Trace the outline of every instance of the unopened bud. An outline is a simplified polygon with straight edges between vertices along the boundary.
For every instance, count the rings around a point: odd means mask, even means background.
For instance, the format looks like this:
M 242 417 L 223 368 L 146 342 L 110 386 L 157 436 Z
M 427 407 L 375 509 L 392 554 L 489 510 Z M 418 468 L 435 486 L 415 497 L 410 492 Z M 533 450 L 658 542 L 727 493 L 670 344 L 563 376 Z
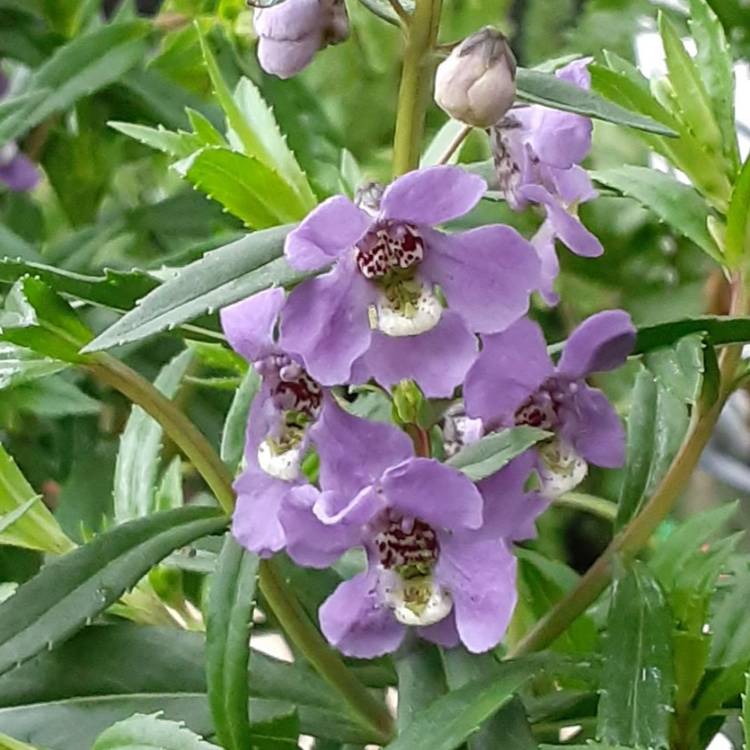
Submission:
M 289 78 L 304 69 L 312 60 L 316 52 L 329 45 L 344 41 L 349 36 L 349 24 L 344 0 L 285 0 L 280 3 L 266 7 L 256 7 L 254 15 L 254 26 L 259 39 L 258 56 L 261 67 L 267 72 L 282 78 Z
M 484 128 L 489 127 L 500 121 L 513 104 L 516 92 L 515 83 L 516 61 L 504 35 L 491 27 L 486 27 L 466 38 L 453 50 L 448 58 L 438 66 L 435 82 L 435 99 L 439 106 L 453 118 L 470 125 Z

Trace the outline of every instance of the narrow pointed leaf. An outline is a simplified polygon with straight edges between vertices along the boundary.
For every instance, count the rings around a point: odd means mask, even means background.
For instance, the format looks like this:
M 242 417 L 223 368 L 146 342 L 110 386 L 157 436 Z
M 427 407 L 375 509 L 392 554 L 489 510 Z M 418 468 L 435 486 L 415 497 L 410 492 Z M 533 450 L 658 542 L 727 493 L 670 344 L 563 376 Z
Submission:
M 218 746 L 204 740 L 180 723 L 160 718 L 159 714 L 146 715 L 142 714 L 135 715 L 116 724 L 103 732 L 92 746 L 92 750 L 145 750 L 149 748 L 156 750 L 221 750 Z

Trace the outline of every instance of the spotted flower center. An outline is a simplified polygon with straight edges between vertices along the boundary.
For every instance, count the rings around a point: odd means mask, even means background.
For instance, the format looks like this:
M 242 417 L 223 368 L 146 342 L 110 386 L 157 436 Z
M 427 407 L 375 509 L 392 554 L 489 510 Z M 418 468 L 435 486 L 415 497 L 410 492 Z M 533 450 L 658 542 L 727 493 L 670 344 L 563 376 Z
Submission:
M 322 390 L 320 384 L 311 377 L 300 364 L 285 355 L 271 355 L 257 364 L 256 368 L 269 386 L 274 405 L 281 411 L 299 416 L 303 421 L 317 418 L 322 404 Z
M 439 545 L 435 532 L 429 525 L 418 519 L 408 519 L 403 518 L 390 520 L 385 528 L 375 536 L 375 544 L 381 565 L 387 570 L 392 570 L 406 580 L 429 574 L 437 561 L 439 554 Z
M 386 223 L 378 226 L 364 237 L 356 247 L 356 263 L 362 275 L 369 279 L 384 280 L 394 272 L 410 269 L 420 263 L 424 254 L 424 243 L 416 227 L 406 224 Z
M 558 411 L 566 395 L 565 391 L 559 387 L 555 379 L 549 379 L 517 409 L 514 419 L 516 425 L 526 425 L 545 430 L 553 430 L 559 425 L 559 415 Z

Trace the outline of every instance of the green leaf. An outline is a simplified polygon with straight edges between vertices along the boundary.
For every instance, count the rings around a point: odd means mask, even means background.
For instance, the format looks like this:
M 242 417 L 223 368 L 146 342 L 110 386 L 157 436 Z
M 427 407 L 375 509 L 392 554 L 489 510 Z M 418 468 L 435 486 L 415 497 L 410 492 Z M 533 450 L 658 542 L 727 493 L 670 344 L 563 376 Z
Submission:
M 188 119 L 196 137 L 200 140 L 202 145 L 226 146 L 227 142 L 221 134 L 214 126 L 212 122 L 202 113 L 198 111 L 188 107 L 186 111 Z
M 745 748 L 750 748 L 750 676 L 750 672 L 747 673 L 745 688 L 742 698 L 742 720 L 744 743 Z
M 500 431 L 486 436 L 475 443 L 466 446 L 445 463 L 459 469 L 473 481 L 479 481 L 497 472 L 510 461 L 537 443 L 550 437 L 550 433 L 536 428 L 525 426 L 521 426 Z
M 92 750 L 174 750 L 221 750 L 218 746 L 205 741 L 179 723 L 160 718 L 158 714 L 147 715 L 136 714 L 131 717 L 114 725 L 102 733 L 93 745 Z
M 54 419 L 67 416 L 77 416 L 97 414 L 101 411 L 101 403 L 87 395 L 79 387 L 60 376 L 54 375 L 45 379 L 19 385 L 13 389 L 12 394 L 8 394 L 12 406 L 20 411 L 24 411 L 35 415 Z
M 96 351 L 142 339 L 169 328 L 173 328 L 208 312 L 214 311 L 271 286 L 290 284 L 304 278 L 305 274 L 292 270 L 280 256 L 282 252 L 284 239 L 292 227 L 286 226 L 257 232 L 208 253 L 200 259 L 182 268 L 171 278 L 145 297 L 138 306 L 101 334 L 84 351 Z
M 665 346 L 670 346 L 685 336 L 695 333 L 706 333 L 709 339 L 709 343 L 714 346 L 733 343 L 741 343 L 750 341 L 750 317 L 742 316 L 699 316 L 638 327 L 636 343 L 632 355 L 641 354 Z
M 467 750 L 496 750 L 498 739 L 502 738 L 502 750 L 537 750 L 537 744 L 532 733 L 523 704 L 520 699 L 514 698 L 483 724 L 477 732 L 467 740 Z M 498 663 L 492 653 L 470 654 L 461 646 L 442 652 L 444 666 L 449 688 L 455 690 L 474 680 L 491 677 Z
M 28 482 L 16 465 L 13 459 L 0 443 L 0 513 L 3 518 L 17 514 L 20 508 L 27 508 L 10 526 L 0 530 L 0 543 L 8 544 L 58 554 L 68 552 L 74 545 L 62 530 L 52 514 Z
M 620 529 L 634 517 L 656 488 L 668 469 L 681 443 L 689 422 L 688 412 L 685 403 L 656 381 L 651 373 L 644 369 L 639 372 L 634 386 L 630 413 L 628 417 L 627 459 L 623 481 L 620 492 L 615 528 Z
M 211 584 L 207 615 L 206 675 L 209 701 L 217 736 L 225 750 L 245 750 L 253 745 L 248 708 L 249 695 L 247 674 L 250 657 L 250 633 L 255 600 L 259 558 L 244 550 L 228 533 Z
M 68 365 L 57 360 L 42 356 L 31 350 L 8 343 L 0 343 L 0 389 L 11 388 L 58 372 Z
M 398 650 L 395 662 L 398 679 L 399 699 L 398 704 L 397 727 L 399 732 L 403 731 L 431 704 L 438 698 L 446 693 L 447 686 L 439 649 L 435 645 L 416 638 L 410 639 Z
M 727 264 L 731 267 L 736 267 L 746 256 L 750 249 L 750 156 L 745 161 L 733 187 L 727 217 L 727 222 L 725 238 L 725 251 Z
M 423 168 L 436 165 L 444 154 L 454 141 L 464 129 L 465 125 L 459 121 L 450 118 L 440 129 L 435 135 L 425 150 L 420 161 L 420 168 Z M 456 163 L 461 150 L 461 146 L 459 146 L 454 153 L 448 163 Z
M 669 127 L 648 116 L 641 115 L 601 97 L 593 91 L 582 89 L 553 75 L 535 70 L 518 67 L 517 71 L 516 84 L 518 96 L 521 100 L 554 108 L 572 112 L 661 135 L 676 136 L 675 132 Z
M 735 85 L 732 54 L 722 25 L 707 0 L 690 0 L 690 12 L 688 23 L 697 47 L 697 66 L 711 101 L 714 114 L 721 132 L 724 152 L 732 169 L 736 169 L 738 162 L 738 152 L 734 105 Z
M 709 97 L 697 66 L 686 50 L 676 30 L 664 13 L 660 13 L 658 23 L 665 54 L 670 83 L 684 122 L 702 144 L 714 153 L 721 153 L 721 134 L 713 114 Z
M 26 93 L 31 95 L 45 93 L 31 109 L 26 98 L 17 104 L 24 116 L 0 119 L 0 142 L 13 139 L 40 123 L 56 112 L 66 110 L 80 98 L 91 94 L 118 80 L 124 73 L 144 59 L 147 49 L 145 37 L 150 31 L 150 23 L 138 20 L 124 23 L 115 23 L 101 27 L 85 35 L 76 37 L 56 51 L 33 75 Z
M 182 483 L 182 462 L 181 458 L 178 454 L 172 460 L 163 475 L 155 496 L 155 510 L 160 511 L 169 510 L 184 506 L 184 497 Z
M 139 406 L 134 405 L 121 437 L 114 478 L 114 516 L 117 523 L 147 516 L 154 510 L 156 477 L 159 469 L 163 427 Z M 187 348 L 163 368 L 153 385 L 168 398 L 174 398 L 187 371 L 193 361 L 193 352 Z
M 126 272 L 104 268 L 103 276 L 87 276 L 44 264 L 7 258 L 0 258 L 0 281 L 13 284 L 26 275 L 37 277 L 58 293 L 69 295 L 93 304 L 121 311 L 131 310 L 138 300 L 160 284 L 157 280 L 145 272 L 136 270 Z
M 247 226 L 263 229 L 302 219 L 307 211 L 291 188 L 273 168 L 269 168 L 256 158 L 219 147 L 206 147 L 176 165 L 175 169 L 182 174 L 196 187 L 221 204 L 231 213 L 244 221 Z
M 108 125 L 119 132 L 141 143 L 154 149 L 178 158 L 184 158 L 204 146 L 203 142 L 192 134 L 167 130 L 161 125 L 156 128 L 126 122 L 110 121 Z
M 617 191 L 622 195 L 633 199 L 652 212 L 674 230 L 691 240 L 719 263 L 723 262 L 721 251 L 716 245 L 708 230 L 707 225 L 710 214 L 705 201 L 692 187 L 680 183 L 669 175 L 644 167 L 626 165 L 590 173 L 592 178 L 599 183 Z
M 272 111 L 255 85 L 247 77 L 242 77 L 235 90 L 233 98 L 244 120 L 253 130 L 262 149 L 260 152 L 246 152 L 248 156 L 255 156 L 262 162 L 277 171 L 281 176 L 294 190 L 301 200 L 304 213 L 308 212 L 317 205 L 317 200 L 305 175 L 280 130 Z M 234 133 L 230 131 L 229 136 L 231 140 Z
M 672 648 L 670 639 L 672 627 L 671 615 L 659 585 L 645 564 L 636 561 L 629 570 L 618 577 L 615 583 L 608 620 L 608 636 L 605 647 L 597 725 L 597 739 L 612 744 L 640 748 L 669 748 L 669 729 L 672 711 Z
M 0 674 L 64 640 L 113 603 L 154 565 L 175 549 L 199 537 L 218 532 L 226 525 L 227 519 L 210 507 L 185 507 L 129 522 L 103 533 L 87 544 L 46 565 L 35 577 L 20 586 L 12 598 L 0 605 Z
M 512 698 L 514 692 L 524 684 L 539 666 L 535 660 L 518 660 L 499 663 L 492 673 L 471 682 L 435 700 L 423 711 L 399 734 L 398 738 L 387 746 L 387 750 L 453 750 L 458 747 L 477 730 L 479 726 Z
M 19 668 L 0 678 L 0 725 L 6 731 L 51 750 L 68 750 L 91 747 L 96 737 L 111 724 L 137 713 L 164 711 L 166 718 L 184 721 L 193 732 L 208 736 L 213 730 L 206 690 L 204 634 L 170 628 L 120 624 L 86 628 L 51 652 L 45 651 Z M 303 733 L 364 745 L 370 738 L 339 710 L 340 701 L 320 678 L 300 665 L 283 662 L 255 651 L 252 656 L 251 713 L 259 721 L 286 715 L 297 705 Z M 137 654 L 137 669 L 132 668 Z
M 243 455 L 250 406 L 260 387 L 260 377 L 255 369 L 251 367 L 246 374 L 236 391 L 226 417 L 221 437 L 220 456 L 233 472 L 238 467 Z
M 4 225 L 0 223 L 0 257 L 0 263 L 6 262 L 8 258 L 14 258 L 19 260 L 32 261 L 38 261 L 42 259 L 41 256 L 32 245 L 23 238 Z
M 705 366 L 705 352 L 713 350 L 705 345 L 703 334 L 692 334 L 679 340 L 674 347 L 665 347 L 646 353 L 643 362 L 660 384 L 675 396 L 687 404 L 694 404 L 700 395 Z
M 298 742 L 300 731 L 300 723 L 297 711 L 293 710 L 288 714 L 279 716 L 269 720 L 252 724 L 252 747 L 256 750 L 298 750 Z
M 0 750 L 37 750 L 36 748 L 26 743 L 18 741 L 7 735 L 0 733 Z
M 81 362 L 85 360 L 78 351 L 92 338 L 91 332 L 79 319 L 70 306 L 48 286 L 36 278 L 26 277 L 16 282 L 6 297 L 4 309 L 0 313 L 0 339 L 29 348 L 39 353 L 68 362 Z
M 750 622 L 747 617 L 747 608 L 742 606 L 743 602 L 747 603 L 750 592 L 750 575 L 746 571 L 734 582 L 730 591 L 721 600 L 712 619 L 712 628 L 713 636 L 709 660 L 709 665 L 714 668 L 721 667 L 728 667 L 741 661 L 750 666 Z

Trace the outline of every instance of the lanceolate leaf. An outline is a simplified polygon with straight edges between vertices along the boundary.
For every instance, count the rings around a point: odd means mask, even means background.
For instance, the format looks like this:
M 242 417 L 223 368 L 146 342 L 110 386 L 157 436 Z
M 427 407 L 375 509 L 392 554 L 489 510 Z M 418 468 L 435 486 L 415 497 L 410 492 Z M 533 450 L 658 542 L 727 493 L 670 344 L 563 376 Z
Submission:
M 124 73 L 144 59 L 147 47 L 145 37 L 150 32 L 150 25 L 144 21 L 137 20 L 103 26 L 89 33 L 75 38 L 57 50 L 33 75 L 27 93 L 31 94 L 44 93 L 33 108 L 28 106 L 28 99 L 18 103 L 25 115 L 11 123 L 4 119 L 0 121 L 0 143 L 15 138 L 44 120 L 53 113 L 67 109 L 80 98 L 95 92 L 119 79 Z
M 205 145 L 199 138 L 189 133 L 169 131 L 162 126 L 155 128 L 132 123 L 112 121 L 108 123 L 110 127 L 150 147 L 178 158 L 184 158 Z
M 732 191 L 727 219 L 727 225 L 725 239 L 726 260 L 730 267 L 736 266 L 750 250 L 750 158 L 748 158 L 743 165 L 742 169 L 735 183 Z
M 143 750 L 150 747 L 156 750 L 221 750 L 218 746 L 207 742 L 181 724 L 161 718 L 159 714 L 146 715 L 136 714 L 131 717 L 114 725 L 101 734 L 93 745 L 91 750 Z
M 511 460 L 539 442 L 549 437 L 550 433 L 533 427 L 521 426 L 512 428 L 488 435 L 476 442 L 465 447 L 449 460 L 448 464 L 459 469 L 474 481 L 478 481 L 497 472 Z
M 705 332 L 708 336 L 710 344 L 715 346 L 732 343 L 738 343 L 750 341 L 750 317 L 736 316 L 700 316 L 650 325 L 640 326 L 638 330 L 636 343 L 633 354 L 641 354 L 660 347 L 671 345 L 683 337 L 693 333 Z
M 122 435 L 115 469 L 114 486 L 114 507 L 115 519 L 120 522 L 146 516 L 154 509 L 156 479 L 158 472 L 163 430 L 160 424 L 139 407 L 134 405 Z M 154 382 L 154 386 L 168 398 L 174 398 L 193 359 L 193 352 L 188 348 L 165 366 Z
M 241 239 L 210 252 L 200 259 L 182 268 L 171 278 L 141 300 L 140 304 L 87 346 L 85 351 L 95 351 L 142 339 L 169 328 L 173 328 L 206 313 L 214 311 L 273 285 L 287 285 L 304 278 L 304 274 L 294 271 L 281 257 L 284 239 L 292 226 L 284 226 L 252 233 Z
M 187 507 L 157 514 L 122 525 L 102 534 L 87 544 L 46 565 L 34 578 L 20 586 L 12 598 L 0 605 L 0 673 L 7 671 L 47 648 L 53 648 L 72 634 L 115 601 L 154 565 L 174 550 L 202 536 L 220 531 L 226 524 L 226 519 L 213 509 L 204 507 Z
M 257 393 L 260 386 L 260 377 L 252 366 L 246 374 L 236 391 L 226 417 L 222 433 L 220 453 L 222 459 L 233 471 L 239 464 L 243 454 L 249 409 L 251 404 Z
M 38 749 L 28 744 L 14 739 L 4 734 L 0 734 L 0 750 L 36 750 Z
M 423 711 L 399 734 L 398 738 L 387 746 L 388 750 L 454 750 L 476 731 L 481 724 L 511 699 L 513 694 L 533 673 L 538 665 L 536 661 L 508 661 L 497 666 L 492 673 L 472 681 L 434 701 Z
M 50 358 L 38 355 L 34 351 L 8 343 L 0 343 L 0 389 L 9 388 L 53 374 L 65 368 L 66 364 Z
M 518 68 L 517 73 L 516 84 L 519 98 L 528 102 L 573 112 L 662 135 L 676 135 L 670 128 L 649 117 L 634 112 L 603 98 L 594 92 L 582 89 L 550 74 L 530 69 Z
M 90 747 L 97 736 L 110 725 L 137 713 L 163 711 L 166 718 L 185 722 L 192 731 L 207 736 L 214 731 L 206 692 L 204 638 L 202 634 L 174 629 L 121 624 L 86 628 L 51 652 L 45 651 L 19 668 L 0 678 L 0 725 L 4 730 L 50 750 L 67 750 Z M 301 666 L 280 661 L 255 651 L 252 656 L 252 677 L 249 681 L 252 714 L 258 721 L 288 715 L 296 704 L 304 733 L 364 745 L 370 738 L 340 712 L 340 701 L 320 678 Z
M 225 750 L 244 750 L 252 746 L 252 736 L 248 711 L 248 665 L 250 657 L 250 632 L 254 607 L 259 558 L 243 549 L 228 533 L 211 584 L 207 616 L 206 678 L 210 705 L 217 736 Z
M 597 738 L 608 743 L 637 748 L 669 748 L 669 728 L 672 711 L 672 653 L 671 640 L 672 620 L 663 594 L 656 580 L 644 564 L 636 561 L 631 569 L 621 575 L 615 583 L 608 621 L 608 636 L 605 646 L 597 729 Z
M 633 199 L 652 212 L 674 230 L 690 239 L 715 260 L 722 262 L 722 256 L 707 228 L 707 222 L 710 214 L 706 203 L 692 187 L 683 184 L 666 174 L 644 167 L 627 165 L 590 173 L 592 178 L 598 182 L 617 191 L 623 195 Z
M 415 638 L 407 641 L 396 654 L 396 669 L 398 677 L 399 697 L 397 723 L 400 732 L 407 727 L 435 700 L 446 693 L 447 686 L 439 649 L 435 645 Z

